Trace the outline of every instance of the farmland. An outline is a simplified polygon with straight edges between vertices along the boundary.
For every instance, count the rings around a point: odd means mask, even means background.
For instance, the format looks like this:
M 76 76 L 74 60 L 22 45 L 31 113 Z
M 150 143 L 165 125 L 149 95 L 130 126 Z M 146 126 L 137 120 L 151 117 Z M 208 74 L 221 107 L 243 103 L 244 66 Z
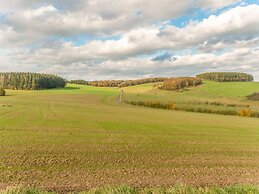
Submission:
M 32 186 L 59 191 L 86 190 L 95 187 L 127 185 L 135 187 L 169 187 L 176 184 L 186 184 L 192 186 L 217 186 L 243 184 L 259 185 L 259 119 L 242 117 L 167 110 L 133 106 L 118 101 L 120 90 L 116 88 L 99 88 L 88 86 L 69 84 L 66 88 L 37 91 L 19 91 L 7 90 L 7 96 L 0 98 L 0 188 L 13 185 Z M 152 84 L 124 88 L 128 97 L 137 98 L 157 98 L 160 94 L 160 99 L 168 99 L 171 95 L 181 101 L 183 94 L 188 101 L 200 99 L 225 102 L 248 103 L 244 97 L 258 90 L 258 83 L 231 83 L 234 89 L 230 90 L 222 83 L 207 82 L 188 92 L 174 93 L 170 91 L 154 91 Z M 257 102 L 250 102 L 254 107 L 258 106 Z
M 234 82 L 222 83 L 210 81 L 205 81 L 203 85 L 188 88 L 187 91 L 167 91 L 161 90 L 157 87 L 154 87 L 154 84 L 147 84 L 124 88 L 124 100 L 128 102 L 159 102 L 163 103 L 172 102 L 177 108 L 175 109 L 185 110 L 195 112 L 204 111 L 208 113 L 230 114 L 239 115 L 241 111 L 247 110 L 255 113 L 259 111 L 259 103 L 255 101 L 248 100 L 247 96 L 248 96 L 254 92 L 259 91 L 259 83 L 255 82 L 246 83 L 244 82 Z M 258 117 L 258 113 L 253 116 Z

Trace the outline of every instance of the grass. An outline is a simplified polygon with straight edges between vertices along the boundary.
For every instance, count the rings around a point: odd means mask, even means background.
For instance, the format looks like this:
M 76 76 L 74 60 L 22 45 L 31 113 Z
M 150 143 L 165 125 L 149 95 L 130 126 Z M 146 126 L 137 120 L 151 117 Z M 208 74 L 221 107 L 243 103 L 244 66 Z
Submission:
M 153 84 L 147 84 L 124 88 L 124 100 L 134 102 L 141 101 L 139 102 L 152 101 L 157 102 L 159 101 L 163 103 L 173 102 L 180 110 L 196 109 L 213 110 L 204 112 L 222 112 L 222 114 L 229 112 L 234 112 L 238 115 L 240 112 L 250 110 L 253 112 L 259 112 L 259 103 L 248 100 L 247 96 L 259 90 L 259 83 L 255 82 L 227 82 L 229 83 L 218 82 L 206 81 L 203 85 L 189 88 L 189 91 L 181 92 L 169 91 L 161 90 L 157 88 L 153 87 Z
M 29 186 L 59 191 L 87 190 L 92 188 L 113 185 L 127 185 L 140 188 L 168 187 L 179 184 L 185 184 L 193 186 L 219 186 L 241 184 L 259 184 L 259 119 L 185 112 L 163 110 L 132 106 L 118 102 L 119 89 L 113 88 L 99 88 L 75 85 L 69 85 L 64 89 L 57 89 L 38 91 L 7 91 L 7 96 L 0 98 L 0 104 L 9 106 L 0 106 L 0 188 L 15 185 Z M 150 90 L 149 85 L 141 86 Z M 193 98 L 200 95 L 197 91 Z M 188 98 L 192 98 L 191 94 Z
M 90 191 L 73 192 L 73 194 L 154 194 L 208 194 L 255 194 L 259 193 L 259 187 L 255 186 L 246 186 L 242 185 L 238 186 L 220 187 L 209 187 L 197 188 L 181 185 L 177 186 L 176 186 L 169 188 L 144 188 L 140 189 L 132 187 L 125 186 L 115 187 L 97 188 L 89 190 Z M 4 190 L 2 190 L 1 194 L 55 194 L 55 192 L 50 192 L 38 189 L 33 188 L 11 187 Z
M 247 98 L 244 98 L 254 92 L 259 91 L 259 82 L 221 82 L 205 81 L 202 85 L 195 87 L 190 87 L 190 91 L 181 93 L 182 92 L 177 92 L 162 90 L 153 87 L 153 84 L 146 84 L 129 87 L 124 88 L 124 91 L 131 94 L 138 94 L 153 95 L 153 97 L 153 98 L 157 98 L 154 95 L 160 96 L 164 95 L 164 98 L 174 98 L 178 101 L 192 100 L 203 99 L 207 100 L 210 99 L 220 99 L 224 101 L 229 98 L 232 100 L 234 99 L 239 100 L 243 100 Z M 184 99 L 181 98 L 184 97 Z

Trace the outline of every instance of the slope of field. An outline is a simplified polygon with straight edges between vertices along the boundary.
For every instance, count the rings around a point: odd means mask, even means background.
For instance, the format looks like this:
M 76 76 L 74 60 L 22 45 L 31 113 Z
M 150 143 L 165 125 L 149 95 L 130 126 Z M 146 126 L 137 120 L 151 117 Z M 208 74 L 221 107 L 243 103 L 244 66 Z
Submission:
M 132 106 L 118 102 L 119 89 L 113 88 L 96 88 L 88 86 L 70 85 L 64 89 L 57 89 L 41 91 L 7 91 L 8 96 L 0 98 L 0 188 L 17 184 L 34 186 L 61 191 L 82 190 L 100 186 L 113 185 L 127 185 L 141 187 L 171 186 L 180 183 L 195 186 L 215 186 L 239 184 L 259 184 L 259 119 L 251 118 L 172 111 Z M 189 95 L 189 99 L 200 96 L 198 88 L 195 95 Z M 143 85 L 144 90 L 150 90 L 149 85 Z M 243 96 L 251 92 L 247 91 Z
M 235 110 L 239 111 L 248 107 L 252 110 L 259 111 L 259 102 L 254 102 L 247 99 L 247 96 L 255 92 L 259 91 L 259 82 L 220 82 L 206 81 L 201 85 L 196 87 L 192 87 L 188 89 L 189 91 L 182 92 L 168 91 L 162 90 L 152 86 L 154 84 L 147 84 L 123 88 L 124 92 L 124 99 L 132 101 L 157 101 L 166 102 L 171 101 L 180 107 L 188 106 L 189 107 L 206 108 L 222 110 Z
M 148 84 L 145 84 L 134 86 L 124 88 L 125 91 L 131 93 L 147 93 L 154 94 L 155 92 L 169 98 L 173 97 L 178 99 L 178 100 L 182 98 L 183 97 L 191 98 L 192 97 L 197 99 L 198 98 L 206 99 L 211 98 L 215 99 L 227 97 L 240 97 L 243 99 L 254 92 L 259 92 L 259 82 L 221 82 L 205 81 L 204 84 L 200 85 L 201 86 L 193 87 L 189 88 L 190 91 L 181 93 L 182 92 L 177 92 L 161 90 L 154 87 L 152 83 Z

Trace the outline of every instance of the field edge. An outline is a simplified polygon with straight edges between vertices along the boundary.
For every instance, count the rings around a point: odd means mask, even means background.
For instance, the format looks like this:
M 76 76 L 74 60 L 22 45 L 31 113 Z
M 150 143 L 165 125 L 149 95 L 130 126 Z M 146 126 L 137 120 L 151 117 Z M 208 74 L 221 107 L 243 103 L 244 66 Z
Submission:
M 188 193 L 197 194 L 235 194 L 255 194 L 259 193 L 259 185 L 238 185 L 219 187 L 193 187 L 185 185 L 176 185 L 172 187 L 164 188 L 166 187 L 143 188 L 132 187 L 123 185 L 121 186 L 111 186 L 98 188 L 94 188 L 89 190 L 81 191 L 70 191 L 58 190 L 54 191 L 30 187 L 25 187 L 19 186 L 9 187 L 3 190 L 0 190 L 0 194 L 56 194 L 60 193 L 81 194 L 119 194 L 125 194 L 123 193 L 132 194 L 150 194 L 154 193 L 175 194 L 190 194 Z

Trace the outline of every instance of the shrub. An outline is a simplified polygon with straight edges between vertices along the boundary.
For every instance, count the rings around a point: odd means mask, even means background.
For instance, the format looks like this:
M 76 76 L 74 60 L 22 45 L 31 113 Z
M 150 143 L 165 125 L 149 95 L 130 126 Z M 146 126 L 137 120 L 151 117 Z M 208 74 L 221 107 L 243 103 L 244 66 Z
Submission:
M 213 105 L 218 106 L 224 106 L 224 104 L 219 102 L 212 102 L 209 104 Z
M 6 95 L 6 91 L 2 88 L 0 88 L 0 96 L 5 96 Z
M 252 112 L 252 115 L 250 116 L 254 117 L 259 118 L 259 112 L 254 112 L 256 111 Z
M 254 93 L 248 96 L 247 96 L 249 100 L 255 101 L 259 101 L 259 91 L 258 93 Z
M 242 109 L 241 111 L 240 109 L 239 115 L 245 117 L 251 117 L 253 113 L 254 112 L 250 109 Z
M 173 110 L 179 110 L 174 103 L 170 101 L 171 102 L 166 103 L 158 101 L 134 101 L 124 100 L 124 102 L 132 105 L 142 106 L 156 108 L 166 109 Z
M 153 101 L 136 101 L 124 100 L 124 102 L 132 105 L 143 106 L 148 107 L 165 109 L 172 110 L 181 110 L 189 112 L 193 112 L 206 113 L 214 114 L 233 115 L 237 115 L 251 117 L 259 117 L 259 112 L 253 112 L 252 110 L 248 109 L 241 110 L 240 112 L 237 111 L 233 109 L 225 109 L 219 110 L 211 108 L 201 107 L 195 107 L 188 105 L 190 106 L 179 106 L 181 107 L 176 106 L 176 104 L 171 101 L 167 102 Z
M 254 111 L 250 109 L 243 109 L 239 111 L 234 109 L 217 109 L 206 107 L 195 107 L 188 105 L 190 106 L 176 106 L 176 104 L 171 101 L 167 102 L 155 101 L 136 101 L 124 100 L 124 102 L 132 105 L 143 106 L 148 107 L 165 109 L 172 110 L 179 110 L 191 112 L 208 113 L 213 114 L 232 115 L 237 115 L 245 117 L 255 117 L 259 118 L 259 112 Z
M 167 105 L 167 109 L 172 110 L 174 110 L 176 107 L 174 103 L 170 101 Z

